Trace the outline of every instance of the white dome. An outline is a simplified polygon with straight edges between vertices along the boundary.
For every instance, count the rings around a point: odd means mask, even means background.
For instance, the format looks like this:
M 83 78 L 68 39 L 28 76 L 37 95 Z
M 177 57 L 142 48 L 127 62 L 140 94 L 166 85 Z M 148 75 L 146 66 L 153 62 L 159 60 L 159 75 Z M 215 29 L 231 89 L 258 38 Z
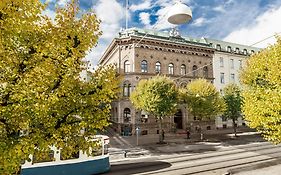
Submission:
M 176 25 L 185 23 L 189 22 L 192 18 L 192 12 L 189 6 L 184 4 L 180 2 L 178 2 L 173 6 L 172 6 L 168 14 L 168 22 Z

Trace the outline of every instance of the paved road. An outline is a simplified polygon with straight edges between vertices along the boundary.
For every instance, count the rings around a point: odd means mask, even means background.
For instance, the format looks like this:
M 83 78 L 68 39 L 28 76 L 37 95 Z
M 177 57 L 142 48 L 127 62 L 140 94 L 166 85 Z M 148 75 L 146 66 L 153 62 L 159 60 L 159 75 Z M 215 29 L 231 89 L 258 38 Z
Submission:
M 281 156 L 281 146 L 275 146 L 267 142 L 261 142 L 259 143 L 252 143 L 244 145 L 234 146 L 221 147 L 213 151 L 206 152 L 200 153 L 183 153 L 164 155 L 152 156 L 147 158 L 135 159 L 114 162 L 110 165 L 112 165 L 111 170 L 107 175 L 129 175 L 133 174 L 148 175 L 179 175 L 183 174 L 190 175 L 220 175 L 224 174 L 231 169 L 234 174 L 241 173 L 239 170 L 245 171 L 250 169 L 247 167 L 253 167 L 260 168 L 258 167 L 266 162 L 270 164 L 271 161 L 274 161 Z

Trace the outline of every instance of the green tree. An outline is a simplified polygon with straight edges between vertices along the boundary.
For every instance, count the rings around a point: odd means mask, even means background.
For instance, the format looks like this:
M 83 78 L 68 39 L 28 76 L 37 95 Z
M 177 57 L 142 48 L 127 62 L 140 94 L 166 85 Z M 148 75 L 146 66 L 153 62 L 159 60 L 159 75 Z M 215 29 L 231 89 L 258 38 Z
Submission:
M 19 170 L 19 166 L 22 159 L 28 159 L 28 155 L 34 153 L 35 148 L 46 152 L 51 144 L 67 151 L 65 156 L 69 156 L 75 151 L 75 147 L 86 151 L 91 146 L 96 146 L 86 138 L 109 124 L 108 120 L 110 109 L 110 103 L 117 95 L 119 81 L 118 80 L 113 66 L 98 69 L 92 75 L 91 81 L 87 82 L 80 81 L 79 75 L 82 69 L 82 60 L 90 48 L 94 47 L 100 34 L 99 27 L 99 21 L 91 11 L 81 15 L 77 3 L 73 1 L 64 8 L 59 8 L 54 22 L 42 14 L 45 7 L 40 0 L 5 0 L 0 3 L 0 116 L 0 174 L 13 174 Z M 85 132 L 81 133 L 82 128 Z
M 234 84 L 228 84 L 223 90 L 223 97 L 226 105 L 226 109 L 224 113 L 224 116 L 227 118 L 232 120 L 233 124 L 233 128 L 235 136 L 237 136 L 236 127 L 236 122 L 239 116 L 240 118 L 241 114 L 241 108 L 242 102 L 241 91 L 238 85 Z
M 277 43 L 273 45 L 250 57 L 245 68 L 241 71 L 241 80 L 244 86 L 244 90 L 245 90 L 242 94 L 244 100 L 244 104 L 242 108 L 243 113 L 248 125 L 252 128 L 254 128 L 261 132 L 264 138 L 276 144 L 281 143 L 281 39 L 277 37 Z
M 209 120 L 223 113 L 225 106 L 223 99 L 221 98 L 219 93 L 216 89 L 213 84 L 209 83 L 207 80 L 203 79 L 197 79 L 188 84 L 186 88 L 181 90 L 181 97 L 183 101 L 183 102 L 187 103 L 187 106 L 190 113 L 199 121 Z M 200 127 L 201 135 L 201 139 L 203 139 L 203 134 L 201 126 Z
M 160 121 L 159 124 L 159 129 L 161 133 L 159 136 L 159 143 L 163 143 L 163 135 L 162 122 L 163 118 L 168 116 L 174 114 L 177 106 L 178 96 L 178 92 L 175 83 L 170 79 L 166 77 L 162 76 L 157 76 L 153 78 L 148 80 L 141 80 L 134 91 L 132 93 L 130 98 L 133 104 L 136 108 L 137 109 L 146 111 L 153 115 Z

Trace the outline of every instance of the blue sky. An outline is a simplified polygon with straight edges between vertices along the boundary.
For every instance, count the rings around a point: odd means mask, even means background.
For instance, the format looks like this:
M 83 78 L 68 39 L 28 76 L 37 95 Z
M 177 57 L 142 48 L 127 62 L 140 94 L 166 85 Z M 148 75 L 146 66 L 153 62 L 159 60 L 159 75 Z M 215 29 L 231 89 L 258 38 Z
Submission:
M 192 8 L 193 18 L 189 23 L 178 26 L 181 35 L 193 37 L 205 37 L 233 42 L 242 44 L 251 45 L 268 37 L 281 32 L 281 0 L 182 0 L 182 2 L 187 4 Z M 91 61 L 95 65 L 108 45 L 121 29 L 125 27 L 125 0 L 79 0 L 82 9 L 93 9 L 101 20 L 101 29 L 103 33 L 96 48 L 95 48 L 88 54 L 87 59 Z M 166 21 L 167 13 L 175 1 L 173 0 L 129 0 L 129 27 L 150 28 L 155 30 L 168 31 L 172 26 Z M 70 0 L 47 0 L 51 3 L 45 14 L 54 16 L 53 8 L 55 4 L 62 6 Z M 254 45 L 258 47 L 264 47 L 275 42 L 273 37 Z

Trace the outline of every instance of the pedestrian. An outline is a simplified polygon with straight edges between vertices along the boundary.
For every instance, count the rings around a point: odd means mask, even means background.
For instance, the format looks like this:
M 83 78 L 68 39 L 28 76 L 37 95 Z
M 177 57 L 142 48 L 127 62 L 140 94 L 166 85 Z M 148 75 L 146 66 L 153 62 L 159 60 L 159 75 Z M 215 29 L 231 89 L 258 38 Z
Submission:
M 186 135 L 187 133 L 187 139 L 190 139 L 190 132 L 187 128 Z
M 162 131 L 162 135 L 163 141 L 165 137 L 165 133 L 163 129 Z

